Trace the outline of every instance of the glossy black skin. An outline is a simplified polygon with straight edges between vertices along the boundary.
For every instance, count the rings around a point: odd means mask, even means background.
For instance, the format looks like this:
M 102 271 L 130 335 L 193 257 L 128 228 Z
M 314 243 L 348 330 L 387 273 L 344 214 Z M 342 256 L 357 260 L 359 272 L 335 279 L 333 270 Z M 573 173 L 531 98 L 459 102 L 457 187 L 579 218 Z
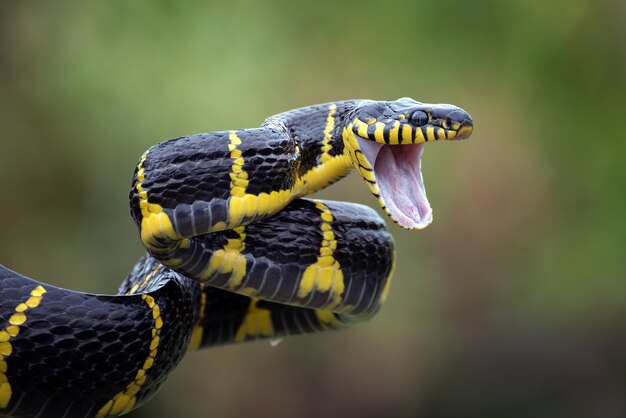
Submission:
M 142 186 L 150 192 L 149 202 L 161 205 L 176 223 L 177 229 L 187 235 L 197 235 L 210 232 L 209 228 L 227 216 L 230 180 L 229 173 L 232 165 L 229 148 L 228 131 L 200 134 L 169 140 L 153 146 L 148 153 L 148 157 L 143 165 L 146 179 Z M 283 128 L 272 127 L 246 130 L 241 134 L 244 140 L 240 147 L 245 161 L 244 170 L 249 173 L 250 184 L 249 189 L 257 193 L 283 189 L 292 186 L 295 179 L 294 175 L 297 167 L 296 140 L 285 135 Z M 130 195 L 132 217 L 139 225 L 141 221 L 138 192 L 136 188 L 137 178 L 136 170 Z M 193 214 L 202 213 L 208 210 L 212 215 L 208 223 L 200 223 L 193 228 L 190 222 Z M 199 220 L 203 217 L 195 215 Z
M 460 129 L 474 125 L 471 116 L 461 108 L 446 104 L 425 104 L 406 97 L 395 101 L 350 100 L 322 104 L 292 110 L 270 117 L 258 128 L 235 130 L 243 142 L 237 147 L 242 150 L 244 162 L 243 170 L 249 174 L 247 193 L 256 195 L 273 191 L 291 189 L 297 180 L 322 164 L 321 159 L 324 134 L 330 105 L 336 105 L 334 126 L 331 132 L 329 157 L 337 157 L 345 153 L 343 130 L 352 121 L 373 119 L 384 122 L 402 117 L 404 123 L 410 124 L 413 130 L 431 126 L 437 129 L 447 128 L 455 122 Z M 193 135 L 169 140 L 151 147 L 143 164 L 146 179 L 143 183 L 144 188 L 150 190 L 149 202 L 161 205 L 172 221 L 176 230 L 181 236 L 188 237 L 213 232 L 213 227 L 220 222 L 228 223 L 228 204 L 230 185 L 230 168 L 229 131 Z M 130 195 L 132 216 L 137 223 L 141 222 L 136 170 Z M 331 181 L 309 190 L 308 193 L 314 192 L 347 175 L 351 167 L 335 174 Z M 243 219 L 244 224 L 260 219 L 262 215 Z M 465 135 L 459 135 L 454 139 L 464 139 Z
M 39 306 L 27 311 L 27 320 L 16 337 L 10 340 L 13 349 L 11 355 L 6 357 L 8 378 L 12 391 L 10 403 L 2 413 L 7 416 L 24 417 L 77 417 L 94 416 L 106 402 L 125 387 L 146 359 L 147 353 L 146 342 L 151 340 L 152 319 L 150 311 L 140 296 L 113 296 L 89 294 L 58 288 L 44 284 L 46 291 Z M 172 272 L 164 271 L 157 286 L 147 292 L 159 301 L 164 322 L 158 356 L 154 366 L 149 371 L 145 386 L 139 395 L 139 403 L 151 397 L 185 353 L 191 331 L 191 327 L 180 327 L 175 324 L 193 324 L 198 318 L 199 285 Z M 9 316 L 30 291 L 40 283 L 0 266 L 0 308 L 2 327 L 6 327 Z M 140 274 L 142 266 L 138 265 L 132 274 Z
M 7 374 L 13 393 L 9 406 L 3 412 L 6 416 L 23 417 L 93 417 L 103 405 L 130 383 L 148 355 L 152 325 L 151 311 L 141 297 L 142 293 L 151 295 L 159 305 L 164 324 L 156 362 L 147 372 L 148 378 L 138 395 L 137 406 L 149 399 L 166 379 L 169 372 L 177 365 L 188 348 L 193 327 L 198 324 L 204 329 L 200 347 L 207 347 L 234 342 L 235 333 L 245 317 L 252 298 L 208 286 L 203 289 L 199 283 L 164 267 L 133 294 L 126 295 L 134 285 L 143 281 L 159 265 L 155 258 L 145 255 L 121 285 L 118 296 L 94 295 L 43 285 L 46 290 L 39 307 L 27 311 L 27 319 L 18 336 L 12 338 L 13 352 L 7 359 Z M 392 247 L 381 220 L 368 208 L 326 202 L 337 218 L 337 233 L 341 243 L 337 250 L 337 257 L 352 274 L 349 279 L 362 284 L 348 299 L 357 306 L 354 312 L 376 312 L 383 282 L 365 281 L 365 272 L 372 271 L 385 278 L 389 272 Z M 263 276 L 278 277 L 309 263 L 318 249 L 321 238 L 315 216 L 315 205 L 309 200 L 296 200 L 276 216 L 261 222 L 249 231 L 249 256 L 260 261 L 251 273 L 251 287 Z M 270 311 L 275 337 L 333 329 L 344 326 L 347 319 L 337 314 L 335 323 L 321 322 L 314 309 L 302 308 L 269 301 L 260 301 L 257 306 Z M 0 311 L 4 325 L 16 306 L 40 283 L 0 266 Z M 231 231 L 203 236 L 202 244 L 207 252 L 212 248 L 219 248 Z M 292 296 L 294 282 L 286 282 L 276 299 Z M 199 317 L 201 291 L 206 294 L 206 308 L 203 317 Z M 290 219 L 299 219 L 296 227 L 288 223 Z M 266 291 L 275 292 L 270 280 Z M 379 229 L 385 232 L 378 238 Z
M 297 174 L 302 177 L 310 170 L 320 164 L 323 131 L 327 121 L 328 109 L 329 103 L 291 110 L 269 118 L 264 122 L 263 126 L 284 125 L 290 137 L 300 146 L 301 152 L 300 162 Z M 331 157 L 342 155 L 344 151 L 344 143 L 342 139 L 342 130 L 354 116 L 354 111 L 369 101 L 363 100 L 348 100 L 333 103 L 337 108 L 335 114 L 335 122 L 331 137 L 331 149 L 329 153 Z
M 254 297 L 279 303 L 310 308 L 326 308 L 329 302 L 327 294 L 320 292 L 311 297 L 300 298 L 296 295 L 300 278 L 306 267 L 316 262 L 323 237 L 319 227 L 321 214 L 312 200 L 300 199 L 293 202 L 273 217 L 250 224 L 246 229 L 246 250 L 242 253 L 247 257 L 248 275 L 242 286 L 257 289 Z M 336 219 L 331 222 L 338 244 L 333 257 L 341 264 L 345 286 L 351 290 L 344 296 L 344 304 L 352 306 L 349 313 L 358 316 L 367 316 L 375 312 L 387 277 L 390 271 L 393 257 L 393 244 L 383 222 L 375 212 L 367 207 L 337 202 L 324 202 Z M 232 231 L 224 231 L 196 237 L 188 248 L 175 250 L 170 253 L 154 254 L 156 258 L 178 258 L 185 261 L 176 270 L 189 277 L 197 277 L 208 263 L 215 250 L 223 247 L 227 239 L 234 237 Z M 206 284 L 220 288 L 226 288 L 230 274 L 218 274 L 210 279 Z
M 189 348 L 194 329 L 203 328 L 199 348 L 234 342 L 236 334 L 253 304 L 271 312 L 272 335 L 246 335 L 245 340 L 335 329 L 369 317 L 378 310 L 392 270 L 394 246 L 382 220 L 373 210 L 357 205 L 335 202 L 321 202 L 333 216 L 331 224 L 338 245 L 333 254 L 341 269 L 346 286 L 342 302 L 351 307 L 349 312 L 333 312 L 321 310 L 328 306 L 328 297 L 314 292 L 305 298 L 296 296 L 299 277 L 307 266 L 315 263 L 323 238 L 320 228 L 322 214 L 316 203 L 296 196 L 278 214 L 246 218 L 246 245 L 243 252 L 248 264 L 245 286 L 256 290 L 255 299 L 223 290 L 227 278 L 217 275 L 203 285 L 194 279 L 196 260 L 202 265 L 235 233 L 231 230 L 209 233 L 215 224 L 227 218 L 232 160 L 228 146 L 229 131 L 189 136 L 166 141 L 151 148 L 144 163 L 145 178 L 142 188 L 149 191 L 149 202 L 160 205 L 172 221 L 178 234 L 192 239 L 188 249 L 164 244 L 165 251 L 153 255 L 165 258 L 180 257 L 184 260 L 177 272 L 159 265 L 154 257 L 145 254 L 121 286 L 117 296 L 80 293 L 39 283 L 0 266 L 0 329 L 7 327 L 9 318 L 38 284 L 46 289 L 39 306 L 29 309 L 19 334 L 9 340 L 13 351 L 4 357 L 7 364 L 6 377 L 13 391 L 8 405 L 1 413 L 11 417 L 94 417 L 102 407 L 131 383 L 150 352 L 155 323 L 152 310 L 145 301 L 145 295 L 150 295 L 159 306 L 163 324 L 155 362 L 146 372 L 147 378 L 136 395 L 138 406 L 153 395 Z M 249 175 L 248 193 L 255 194 L 290 189 L 299 178 L 321 165 L 321 155 L 329 103 L 286 112 L 270 118 L 259 128 L 238 131 L 245 170 Z M 334 158 L 344 154 L 343 129 L 360 111 L 379 102 L 382 110 L 403 105 L 398 102 L 345 101 L 336 103 L 335 123 L 331 133 L 329 155 Z M 132 216 L 140 227 L 142 219 L 136 169 L 130 196 Z M 328 183 L 340 179 L 348 171 L 340 171 Z
M 229 131 L 193 135 L 169 140 L 151 147 L 143 164 L 146 179 L 143 183 L 144 188 L 150 190 L 149 202 L 161 205 L 173 221 L 178 232 L 183 236 L 194 236 L 209 233 L 212 226 L 219 222 L 226 222 L 230 184 L 229 174 L 232 163 L 228 146 Z M 250 183 L 246 192 L 253 194 L 290 189 L 298 178 L 320 165 L 321 150 L 329 103 L 292 110 L 270 117 L 258 128 L 245 129 L 236 131 L 242 142 L 240 146 L 244 160 L 243 170 L 249 174 Z M 345 150 L 341 132 L 358 107 L 370 101 L 350 100 L 332 103 L 337 106 L 336 121 L 332 134 L 330 156 L 342 155 Z M 141 222 L 136 169 L 130 194 L 131 212 L 137 224 Z M 338 181 L 348 171 L 333 179 Z M 192 218 L 199 222 L 194 225 L 190 224 Z M 209 216 L 202 216 L 208 212 Z

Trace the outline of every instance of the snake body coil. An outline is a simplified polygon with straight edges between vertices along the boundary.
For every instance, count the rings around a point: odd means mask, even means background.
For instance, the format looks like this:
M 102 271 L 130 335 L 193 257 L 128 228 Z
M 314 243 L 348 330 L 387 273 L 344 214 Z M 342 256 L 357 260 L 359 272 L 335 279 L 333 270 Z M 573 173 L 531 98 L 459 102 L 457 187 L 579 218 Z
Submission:
M 370 208 L 348 203 L 311 200 L 300 198 L 335 182 L 355 167 L 380 204 L 396 223 L 408 229 L 423 228 L 433 219 L 421 177 L 421 158 L 424 142 L 469 137 L 473 123 L 468 114 L 455 106 L 423 104 L 407 98 L 389 102 L 362 100 L 336 102 L 294 110 L 269 118 L 260 128 L 200 134 L 166 141 L 149 149 L 138 162 L 130 195 L 131 211 L 148 254 L 141 258 L 114 296 L 89 294 L 58 288 L 24 277 L 0 265 L 0 414 L 12 417 L 102 417 L 123 415 L 151 397 L 187 351 L 222 344 L 339 328 L 366 319 L 376 312 L 387 294 L 394 263 L 393 243 L 381 218 Z

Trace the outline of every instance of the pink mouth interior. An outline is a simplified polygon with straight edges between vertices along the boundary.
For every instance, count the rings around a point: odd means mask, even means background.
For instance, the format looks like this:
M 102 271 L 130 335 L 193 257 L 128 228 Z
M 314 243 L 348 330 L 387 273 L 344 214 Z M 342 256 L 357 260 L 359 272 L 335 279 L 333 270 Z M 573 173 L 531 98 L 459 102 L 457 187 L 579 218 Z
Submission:
M 387 145 L 368 140 L 357 138 L 363 153 L 374 169 L 374 173 L 381 197 L 392 218 L 403 227 L 411 229 L 415 228 L 422 229 L 432 222 L 432 210 L 427 198 L 421 172 L 421 159 L 423 151 L 424 143 L 404 145 Z

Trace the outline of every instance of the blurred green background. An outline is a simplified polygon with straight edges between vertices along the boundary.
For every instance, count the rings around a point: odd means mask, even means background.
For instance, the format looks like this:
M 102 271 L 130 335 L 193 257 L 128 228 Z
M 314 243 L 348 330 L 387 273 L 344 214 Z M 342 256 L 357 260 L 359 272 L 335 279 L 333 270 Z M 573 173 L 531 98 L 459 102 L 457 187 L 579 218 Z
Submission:
M 423 232 L 407 232 L 389 224 L 398 245 L 398 267 L 387 304 L 373 321 L 342 332 L 290 338 L 274 349 L 265 341 L 189 354 L 154 399 L 129 417 L 352 417 L 626 417 L 626 220 L 626 101 L 626 3 L 620 0 L 546 1 L 535 0 L 302 2 L 191 1 L 23 2 L 3 0 L 0 13 L 0 263 L 26 275 L 59 286 L 94 292 L 113 292 L 143 251 L 129 213 L 127 198 L 132 172 L 142 151 L 163 139 L 201 132 L 257 126 L 265 117 L 291 108 L 346 98 L 394 99 L 406 95 L 422 101 L 456 103 L 474 116 L 475 132 L 468 142 L 428 145 L 424 158 L 424 175 L 436 221 Z M 319 196 L 376 205 L 362 181 L 353 174 Z

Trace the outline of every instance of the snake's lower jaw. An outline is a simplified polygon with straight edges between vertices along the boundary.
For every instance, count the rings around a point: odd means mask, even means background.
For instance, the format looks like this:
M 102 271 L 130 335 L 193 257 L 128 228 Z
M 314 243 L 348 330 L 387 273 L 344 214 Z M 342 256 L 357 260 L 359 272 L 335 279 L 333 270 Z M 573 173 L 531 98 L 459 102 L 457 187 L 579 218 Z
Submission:
M 379 193 L 378 202 L 391 218 L 395 222 L 402 227 L 408 229 L 423 229 L 432 222 L 432 210 L 427 197 L 421 171 L 421 159 L 425 143 L 402 145 L 391 145 L 383 144 L 357 137 L 360 148 L 373 170 L 375 180 Z

